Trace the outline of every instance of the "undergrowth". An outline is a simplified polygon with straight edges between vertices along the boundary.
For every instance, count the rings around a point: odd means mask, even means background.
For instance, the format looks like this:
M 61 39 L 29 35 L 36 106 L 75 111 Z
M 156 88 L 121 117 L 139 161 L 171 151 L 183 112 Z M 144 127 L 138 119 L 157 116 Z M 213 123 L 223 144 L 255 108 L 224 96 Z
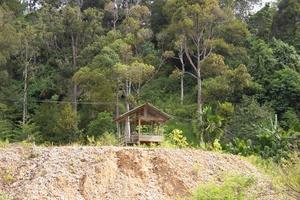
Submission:
M 10 199 L 7 194 L 4 193 L 0 191 L 0 200 L 10 200 Z
M 279 193 L 284 194 L 288 197 L 292 199 L 300 199 L 300 160 L 297 154 L 296 156 L 292 156 L 291 155 L 292 159 L 286 162 L 278 163 L 276 163 L 270 159 L 263 159 L 257 156 L 250 156 L 245 159 L 254 165 L 270 178 L 275 188 Z
M 4 140 L 0 140 L 0 148 L 4 148 L 8 146 L 9 145 L 9 141 L 7 140 L 2 141 Z M 0 200 L 1 200 L 1 199 L 0 198 Z
M 191 200 L 219 200 L 223 199 L 230 200 L 244 200 L 246 196 L 246 192 L 249 187 L 253 184 L 255 183 L 255 179 L 253 177 L 249 176 L 238 176 L 234 175 L 236 176 L 229 176 L 225 179 L 223 183 L 219 184 L 217 184 L 213 182 L 206 184 L 201 185 L 194 191 L 192 195 Z

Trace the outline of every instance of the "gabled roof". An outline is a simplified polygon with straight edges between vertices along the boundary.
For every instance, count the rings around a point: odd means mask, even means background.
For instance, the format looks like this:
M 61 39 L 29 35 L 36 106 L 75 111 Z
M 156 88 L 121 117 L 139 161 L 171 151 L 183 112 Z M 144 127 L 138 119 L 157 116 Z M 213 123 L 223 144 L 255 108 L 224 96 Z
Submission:
M 147 109 L 151 110 L 151 111 L 156 113 L 158 115 L 166 120 L 170 119 L 171 117 L 166 113 L 160 110 L 156 107 L 149 103 L 146 103 L 133 109 L 121 115 L 117 118 L 116 117 L 115 121 L 121 121 L 127 117 L 132 115 L 142 110 L 147 107 Z

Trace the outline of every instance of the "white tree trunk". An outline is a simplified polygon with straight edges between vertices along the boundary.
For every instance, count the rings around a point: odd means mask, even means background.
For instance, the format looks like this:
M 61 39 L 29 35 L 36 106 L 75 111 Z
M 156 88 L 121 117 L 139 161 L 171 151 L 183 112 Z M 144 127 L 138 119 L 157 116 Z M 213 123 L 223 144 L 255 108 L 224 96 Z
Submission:
M 116 112 L 115 117 L 118 118 L 120 114 L 119 105 L 119 82 L 117 79 L 116 88 L 116 109 L 115 107 L 116 111 L 114 112 Z M 116 122 L 117 132 L 118 137 L 119 141 L 121 139 L 120 130 L 120 126 L 119 122 Z
M 125 101 L 125 105 L 126 111 L 127 113 L 130 109 L 129 100 L 130 93 L 131 91 L 130 86 L 131 88 L 130 83 L 130 82 L 128 79 L 126 82 L 125 95 L 126 93 Z M 131 132 L 130 127 L 130 118 L 128 117 L 126 117 L 125 124 L 125 141 L 128 142 L 130 141 Z
M 72 67 L 74 74 L 77 67 L 77 48 L 76 43 L 78 42 L 76 42 L 74 37 L 72 33 L 71 40 L 72 38 Z M 73 82 L 72 94 L 72 98 L 73 108 L 75 112 L 76 114 L 77 112 L 78 103 L 77 100 L 77 94 L 78 90 L 76 82 Z
M 181 89 L 180 102 L 182 106 L 184 102 L 184 82 L 185 68 L 185 64 L 183 58 L 184 53 L 183 49 L 183 45 L 182 47 L 179 55 L 179 58 L 181 63 L 181 67 L 182 73 L 180 78 L 181 80 Z

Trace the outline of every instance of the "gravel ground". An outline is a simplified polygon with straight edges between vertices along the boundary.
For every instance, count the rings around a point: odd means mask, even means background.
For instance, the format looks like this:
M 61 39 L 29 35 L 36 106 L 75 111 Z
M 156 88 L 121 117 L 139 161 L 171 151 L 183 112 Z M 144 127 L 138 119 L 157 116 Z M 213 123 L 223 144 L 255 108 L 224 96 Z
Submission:
M 11 199 L 24 200 L 46 200 L 50 199 L 69 200 L 120 199 L 151 200 L 175 199 L 179 197 L 187 197 L 196 186 L 210 181 L 221 182 L 226 174 L 240 174 L 254 177 L 256 182 L 249 191 L 257 199 L 285 199 L 283 195 L 276 192 L 270 180 L 252 165 L 237 156 L 206 151 L 186 149 L 151 149 L 116 147 L 83 147 L 79 146 L 61 147 L 32 147 L 10 146 L 5 148 L 0 148 L 0 193 L 6 193 Z

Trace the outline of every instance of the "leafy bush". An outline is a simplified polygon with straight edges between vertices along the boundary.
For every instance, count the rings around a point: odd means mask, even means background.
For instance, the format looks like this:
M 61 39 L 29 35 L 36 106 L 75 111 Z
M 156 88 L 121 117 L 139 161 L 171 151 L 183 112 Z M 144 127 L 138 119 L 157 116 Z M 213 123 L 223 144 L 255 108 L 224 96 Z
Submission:
M 192 145 L 196 145 L 194 143 L 198 142 L 197 141 L 196 135 L 194 131 L 193 126 L 191 126 L 191 122 L 189 119 L 189 121 L 181 119 L 182 120 L 176 119 L 172 119 L 168 121 L 164 127 L 165 129 L 165 133 L 169 133 L 176 129 L 182 130 L 184 135 L 187 139 L 188 143 Z
M 15 179 L 13 172 L 13 167 L 9 166 L 7 168 L 1 171 L 0 176 L 1 179 L 3 183 L 7 184 L 11 184 L 12 183 L 16 180 Z
M 60 105 L 52 104 L 44 104 L 39 107 L 39 109 L 33 119 L 34 123 L 39 127 L 42 142 L 52 142 L 55 144 L 65 144 L 73 142 L 77 140 L 81 132 L 78 127 L 79 119 L 78 115 L 73 109 L 71 104 Z M 28 129 L 29 127 L 23 127 Z
M 64 106 L 60 112 L 59 115 L 55 129 L 54 128 L 56 135 L 55 142 L 62 143 L 66 143 L 74 141 L 77 139 L 80 133 L 80 131 L 78 128 L 79 117 L 78 116 L 76 112 L 75 113 L 71 105 L 71 104 L 68 104 Z
M 115 123 L 114 125 L 112 114 L 107 112 L 102 112 L 98 114 L 98 116 L 94 120 L 90 122 L 88 126 L 87 135 L 92 136 L 99 136 L 106 132 L 114 132 L 115 130 Z
M 277 114 L 273 118 L 269 110 L 263 106 L 260 106 L 257 102 L 253 100 L 245 99 L 243 104 L 237 111 L 231 123 L 227 127 L 225 136 L 224 140 L 229 139 L 231 140 L 226 144 L 225 149 L 230 152 L 236 154 L 247 156 L 254 154 L 259 155 L 264 158 L 271 158 L 277 162 L 284 160 L 289 158 L 290 153 L 297 149 L 297 145 L 296 140 L 291 139 L 295 137 L 295 132 L 291 131 L 285 131 L 280 127 L 277 118 Z
M 5 140 L 0 140 L 0 148 L 4 148 L 9 144 L 9 140 L 7 139 Z
M 222 151 L 222 147 L 219 141 L 219 139 L 215 139 L 213 143 L 213 150 L 218 151 Z
M 32 120 L 28 120 L 25 124 L 20 123 L 18 133 L 19 131 L 18 135 L 21 137 L 19 139 L 23 141 L 24 140 L 26 140 L 28 142 L 35 142 L 40 140 L 40 134 L 39 127 L 35 124 L 37 123 L 32 122 Z
M 236 138 L 232 140 L 234 141 L 229 143 L 226 145 L 226 150 L 234 154 L 237 154 L 245 156 L 251 155 L 253 152 L 252 145 L 252 141 L 250 139 L 246 140 L 238 139 L 240 138 Z
M 106 132 L 101 136 L 97 137 L 93 136 L 87 136 L 87 143 L 88 145 L 101 146 L 114 146 L 118 144 L 118 141 L 115 135 L 116 134 L 108 133 L 110 132 Z
M 246 160 L 254 165 L 261 170 L 266 174 L 271 176 L 271 178 L 275 179 L 280 176 L 280 166 L 279 164 L 274 162 L 273 160 L 269 158 L 270 159 L 264 159 L 259 156 L 252 155 L 248 157 L 246 157 Z
M 200 185 L 192 195 L 192 200 L 217 200 L 221 199 L 236 200 L 241 200 L 245 199 L 245 193 L 248 187 L 250 187 L 254 182 L 255 181 L 253 177 L 243 176 L 230 176 L 232 177 L 227 177 L 223 183 L 219 185 L 218 185 L 214 183 L 210 183 L 202 185 Z
M 186 138 L 183 134 L 183 131 L 182 131 L 178 129 L 175 129 L 168 135 L 167 140 L 169 143 L 170 144 L 176 146 L 174 147 L 184 148 L 189 146 L 189 145 Z
M 0 139 L 3 140 L 9 139 L 10 140 L 14 139 L 14 130 L 12 122 L 11 122 L 8 120 L 1 120 L 0 118 Z

